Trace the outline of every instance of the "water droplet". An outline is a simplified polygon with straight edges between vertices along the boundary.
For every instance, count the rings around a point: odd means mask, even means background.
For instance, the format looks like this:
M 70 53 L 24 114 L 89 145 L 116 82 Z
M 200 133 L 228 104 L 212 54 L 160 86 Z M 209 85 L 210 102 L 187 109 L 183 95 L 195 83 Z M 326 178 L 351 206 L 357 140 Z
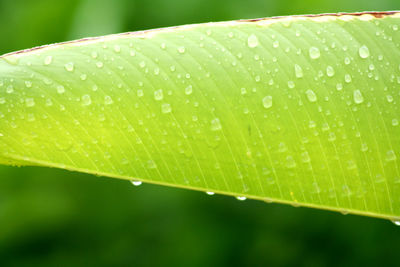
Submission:
M 70 63 L 66 63 L 64 66 L 65 68 L 68 72 L 72 72 L 74 69 L 74 64 L 72 62 L 68 62 Z
M 258 46 L 259 42 L 257 36 L 253 34 L 252 34 L 248 37 L 247 41 L 248 45 L 250 48 L 254 48 Z
M 26 106 L 28 107 L 32 107 L 36 104 L 35 103 L 33 98 L 26 98 L 25 101 Z
M 91 52 L 91 57 L 94 59 L 98 57 L 98 53 L 96 51 L 92 51 L 94 52 Z
M 336 85 L 336 89 L 339 91 L 340 91 L 344 88 L 343 87 L 342 83 L 337 83 Z
M 398 220 L 392 220 L 392 221 L 396 226 L 400 226 L 400 219 Z
M 388 102 L 390 103 L 393 102 L 394 98 L 393 100 L 393 96 L 389 95 L 386 96 Z
M 91 104 L 92 103 L 90 95 L 86 95 L 88 94 L 82 96 L 82 105 L 87 106 Z
M 190 85 L 186 87 L 185 90 L 185 94 L 188 95 L 192 94 L 192 85 Z
M 399 121 L 395 118 L 393 119 L 392 120 L 392 126 L 397 126 L 399 123 Z
M 275 40 L 273 43 L 273 47 L 276 48 L 280 47 L 279 46 L 279 41 Z
M 295 83 L 292 81 L 288 81 L 288 83 L 287 83 L 289 88 L 292 89 L 295 87 Z
M 209 195 L 214 195 L 216 193 L 209 191 L 207 191 L 206 194 Z
M 272 96 L 265 96 L 262 100 L 264 108 L 266 108 L 267 109 L 272 107 Z
M 52 56 L 47 56 L 46 58 L 45 56 L 44 63 L 46 65 L 50 65 L 52 61 Z
M 32 82 L 30 81 L 25 81 L 25 86 L 28 88 L 32 87 Z
M 178 52 L 182 54 L 185 53 L 185 48 L 186 47 L 182 46 L 178 48 Z
M 163 93 L 162 89 L 158 89 L 160 90 L 156 90 L 154 93 L 154 99 L 157 101 L 161 101 L 163 98 Z
M 368 47 L 364 45 L 360 47 L 359 50 L 359 56 L 362 58 L 368 58 L 370 54 L 369 51 Z
M 142 181 L 136 180 L 131 180 L 131 182 L 134 186 L 138 186 L 142 185 Z
M 56 91 L 60 94 L 62 94 L 66 91 L 65 90 L 64 86 L 60 85 L 58 85 L 56 89 L 58 90 Z
M 318 59 L 320 56 L 320 50 L 316 47 L 310 47 L 309 51 L 309 55 L 311 59 Z
M 345 74 L 345 81 L 346 83 L 350 83 L 352 80 L 351 75 L 347 74 Z
M 286 158 L 286 167 L 289 168 L 295 168 L 297 165 L 295 161 L 292 156 L 288 155 Z
M 327 76 L 330 77 L 334 76 L 335 72 L 332 66 L 327 66 L 326 71 Z
M 107 95 L 106 97 L 105 95 L 104 101 L 105 105 L 109 105 L 113 104 L 113 101 L 111 97 Z
M 6 93 L 10 94 L 14 92 L 14 89 L 13 85 L 8 85 L 6 89 Z
M 392 150 L 390 150 L 386 152 L 386 161 L 393 161 L 397 159 L 397 157 L 394 151 Z
M 215 118 L 211 120 L 211 130 L 213 131 L 217 131 L 222 129 L 222 128 L 219 118 Z
M 99 61 L 97 63 L 96 61 L 96 65 L 98 68 L 102 68 L 103 66 L 103 62 Z
M 294 65 L 295 75 L 297 78 L 302 78 L 303 76 L 303 71 L 300 65 L 296 64 Z
M 310 89 L 306 91 L 306 95 L 309 101 L 311 102 L 315 102 L 317 101 L 317 97 L 313 90 Z
M 119 53 L 121 50 L 120 46 L 118 45 L 114 45 L 114 51 L 117 53 Z
M 164 103 L 161 105 L 161 109 L 162 113 L 170 113 L 172 109 L 169 103 Z
M 240 201 L 242 201 L 246 200 L 246 197 L 242 196 L 237 196 L 236 199 Z
M 361 92 L 359 91 L 361 90 L 355 90 L 353 93 L 354 102 L 357 104 L 359 104 L 363 103 L 364 99 L 364 98 Z

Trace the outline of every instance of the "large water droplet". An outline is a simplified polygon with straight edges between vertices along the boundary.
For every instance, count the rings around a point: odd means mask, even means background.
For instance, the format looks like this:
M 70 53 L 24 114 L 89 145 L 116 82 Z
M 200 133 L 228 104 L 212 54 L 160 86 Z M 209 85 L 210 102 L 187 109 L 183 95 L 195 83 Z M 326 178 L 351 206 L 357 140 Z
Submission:
M 311 59 L 318 59 L 320 56 L 320 50 L 316 47 L 310 47 L 309 51 L 309 55 Z
M 267 109 L 272 107 L 272 96 L 265 96 L 262 100 L 264 108 L 266 108 Z
M 369 51 L 368 47 L 364 45 L 360 47 L 359 50 L 359 56 L 362 58 L 368 58 L 370 54 Z
M 257 36 L 253 34 L 251 34 L 248 38 L 247 42 L 249 47 L 252 48 L 257 47 L 259 43 Z

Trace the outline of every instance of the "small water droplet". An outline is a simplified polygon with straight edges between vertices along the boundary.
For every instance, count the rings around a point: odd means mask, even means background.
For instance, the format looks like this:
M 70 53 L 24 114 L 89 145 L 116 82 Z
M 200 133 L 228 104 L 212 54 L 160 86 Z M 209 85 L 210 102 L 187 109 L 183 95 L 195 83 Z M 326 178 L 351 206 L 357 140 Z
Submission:
M 296 64 L 294 65 L 295 75 L 297 78 L 302 78 L 303 76 L 303 71 L 300 65 Z
M 32 82 L 30 81 L 25 81 L 25 86 L 28 88 L 32 87 Z
M 369 51 L 368 47 L 364 45 L 360 47 L 359 50 L 359 56 L 362 58 L 368 58 L 370 54 Z
M 117 53 L 119 53 L 121 50 L 120 46 L 118 45 L 114 45 L 114 51 Z
M 91 104 L 92 103 L 90 95 L 89 95 L 85 94 L 87 95 L 83 95 L 81 99 L 82 99 L 82 105 L 87 106 Z
M 185 53 L 185 47 L 183 46 L 179 47 L 178 48 L 178 52 L 182 54 Z
M 8 85 L 6 89 L 6 93 L 10 94 L 14 92 L 14 89 L 13 85 Z
M 248 37 L 247 41 L 248 45 L 250 48 L 254 48 L 258 46 L 259 42 L 257 36 L 253 34 L 252 34 Z
M 136 180 L 131 180 L 131 182 L 134 186 L 138 186 L 142 185 L 142 181 Z
M 162 89 L 158 89 L 160 90 L 156 90 L 154 93 L 154 99 L 157 101 L 161 101 L 163 98 L 163 93 Z
M 94 59 L 98 57 L 98 53 L 96 51 L 92 51 L 91 53 L 91 57 Z
M 25 101 L 26 106 L 28 107 L 32 107 L 36 104 L 35 103 L 33 98 L 26 98 Z
M 172 109 L 169 103 L 164 103 L 161 105 L 161 109 L 162 113 L 169 113 L 173 110 Z
M 360 90 L 355 90 L 353 93 L 354 102 L 357 104 L 359 104 L 363 103 L 364 99 L 364 98 Z
M 396 226 L 400 226 L 400 219 L 398 220 L 392 220 L 392 221 Z
M 46 58 L 45 56 L 44 63 L 46 65 L 50 65 L 52 61 L 52 56 L 47 56 Z
M 327 76 L 330 77 L 334 76 L 335 72 L 333 67 L 331 66 L 327 66 L 326 71 Z
M 185 94 L 188 95 L 192 94 L 192 85 L 190 85 L 186 87 L 185 90 Z
M 345 74 L 345 81 L 346 83 L 350 83 L 352 80 L 351 75 L 349 74 Z
M 309 101 L 311 102 L 315 102 L 317 101 L 317 97 L 313 90 L 310 89 L 306 91 L 306 95 Z
M 399 125 L 399 121 L 395 118 L 393 119 L 392 120 L 392 126 L 396 126 Z
M 207 191 L 206 194 L 209 195 L 214 195 L 216 193 L 209 191 Z
M 240 201 L 242 201 L 246 200 L 246 197 L 242 196 L 237 196 L 236 199 Z
M 65 90 L 64 86 L 60 85 L 58 85 L 56 89 L 57 89 L 57 93 L 62 94 L 66 91 Z
M 211 120 L 211 130 L 213 131 L 217 131 L 222 129 L 222 128 L 219 118 L 215 118 Z
M 70 63 L 66 63 L 64 66 L 65 68 L 68 72 L 72 72 L 74 69 L 74 64 L 72 62 L 68 62 Z
M 99 61 L 95 63 L 97 64 L 95 65 L 99 68 L 102 68 L 104 64 L 102 63 L 104 62 Z
M 279 41 L 275 40 L 273 43 L 273 47 L 276 48 L 280 47 L 279 46 Z
M 111 97 L 107 95 L 106 94 L 104 101 L 105 105 L 109 105 L 113 104 L 113 101 Z
M 272 107 L 272 96 L 265 96 L 262 100 L 264 108 L 268 109 Z
M 394 151 L 392 150 L 390 150 L 386 152 L 386 161 L 393 161 L 397 159 L 397 157 Z
M 320 50 L 316 47 L 310 47 L 309 51 L 309 55 L 311 59 L 318 59 L 320 56 Z

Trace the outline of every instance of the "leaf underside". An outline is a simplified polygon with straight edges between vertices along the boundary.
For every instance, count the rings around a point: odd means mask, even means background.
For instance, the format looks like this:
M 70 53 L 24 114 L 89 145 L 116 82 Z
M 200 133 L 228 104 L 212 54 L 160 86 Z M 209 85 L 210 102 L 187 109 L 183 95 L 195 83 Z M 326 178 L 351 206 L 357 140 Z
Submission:
M 400 78 L 400 14 L 396 12 L 381 13 L 333 14 L 273 18 L 192 25 L 86 39 L 7 54 L 0 58 L 0 164 L 49 166 L 126 179 L 136 179 L 146 182 L 311 207 L 347 212 L 396 220 L 400 217 L 400 128 L 399 124 Z

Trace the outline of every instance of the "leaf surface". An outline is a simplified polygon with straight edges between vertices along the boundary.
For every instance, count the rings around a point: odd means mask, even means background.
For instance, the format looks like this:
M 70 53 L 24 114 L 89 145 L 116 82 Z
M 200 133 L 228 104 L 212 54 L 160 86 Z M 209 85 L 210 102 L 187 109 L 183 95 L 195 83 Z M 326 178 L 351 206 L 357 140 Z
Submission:
M 272 18 L 192 25 L 84 39 L 7 54 L 0 58 L 0 164 L 48 166 L 108 176 L 270 201 L 313 207 L 397 220 L 400 216 L 400 128 L 399 124 L 400 78 L 400 15 L 396 12 L 380 13 L 332 14 Z

